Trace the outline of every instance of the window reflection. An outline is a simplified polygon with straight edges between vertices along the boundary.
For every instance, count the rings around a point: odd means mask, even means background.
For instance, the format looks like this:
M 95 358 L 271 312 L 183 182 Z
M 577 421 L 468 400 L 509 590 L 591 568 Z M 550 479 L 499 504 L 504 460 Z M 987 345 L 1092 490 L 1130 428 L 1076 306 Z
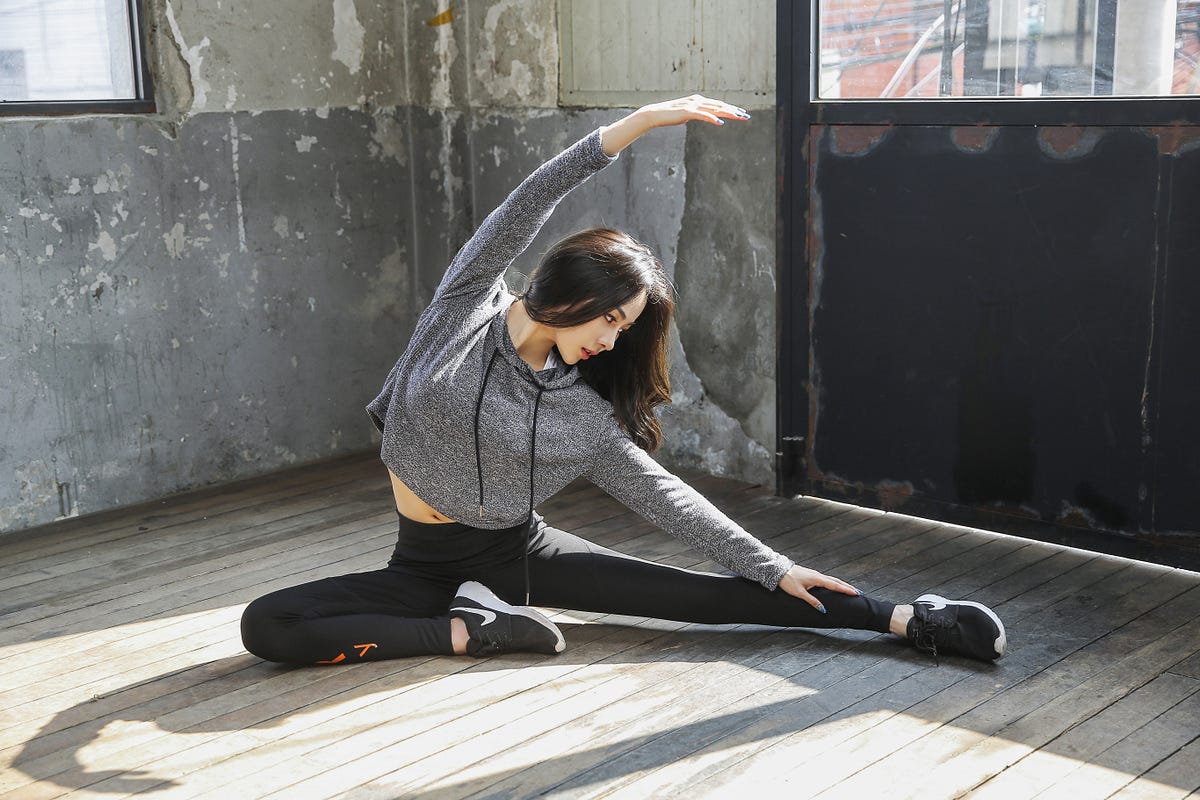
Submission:
M 886 98 L 1088 96 L 1158 96 L 1200 94 L 1200 0 L 826 0 L 820 4 L 820 97 L 824 99 Z

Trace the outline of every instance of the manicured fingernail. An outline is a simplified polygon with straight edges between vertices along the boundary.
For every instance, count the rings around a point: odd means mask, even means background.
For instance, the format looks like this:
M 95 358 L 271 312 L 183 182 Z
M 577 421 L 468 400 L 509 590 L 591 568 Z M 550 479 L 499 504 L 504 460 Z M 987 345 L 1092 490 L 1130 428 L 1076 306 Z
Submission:
M 720 119 L 718 119 L 718 124 L 723 125 L 725 124 L 725 121 Z
M 820 613 L 825 614 L 827 613 L 825 606 L 822 604 L 817 605 L 817 609 Z
M 857 590 L 858 589 L 855 590 L 858 596 L 864 596 L 864 594 L 861 590 Z

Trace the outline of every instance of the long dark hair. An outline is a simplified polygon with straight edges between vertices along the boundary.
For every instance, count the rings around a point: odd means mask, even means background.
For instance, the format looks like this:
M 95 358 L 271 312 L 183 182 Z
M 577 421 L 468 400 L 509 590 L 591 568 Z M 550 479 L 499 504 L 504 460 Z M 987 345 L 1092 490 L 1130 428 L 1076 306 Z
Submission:
M 615 350 L 578 363 L 582 379 L 613 405 L 617 422 L 638 446 L 651 453 L 659 447 L 663 435 L 653 408 L 670 402 L 671 397 L 667 358 L 668 331 L 674 308 L 673 289 L 661 263 L 648 247 L 621 231 L 608 228 L 590 228 L 563 238 L 548 251 L 531 275 L 526 291 L 519 296 L 531 320 L 548 326 L 562 328 L 583 324 L 633 300 L 644 291 L 647 295 L 647 306 L 634 325 L 619 335 Z

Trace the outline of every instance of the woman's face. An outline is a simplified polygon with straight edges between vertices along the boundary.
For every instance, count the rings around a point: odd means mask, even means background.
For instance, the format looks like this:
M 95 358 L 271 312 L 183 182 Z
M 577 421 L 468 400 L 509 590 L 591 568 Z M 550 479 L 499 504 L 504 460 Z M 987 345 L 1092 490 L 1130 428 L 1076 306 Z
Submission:
M 629 329 L 643 312 L 647 304 L 647 295 L 644 291 L 631 301 L 615 308 L 589 322 L 573 327 L 555 329 L 555 344 L 561 357 L 566 364 L 572 365 L 614 348 L 621 332 Z

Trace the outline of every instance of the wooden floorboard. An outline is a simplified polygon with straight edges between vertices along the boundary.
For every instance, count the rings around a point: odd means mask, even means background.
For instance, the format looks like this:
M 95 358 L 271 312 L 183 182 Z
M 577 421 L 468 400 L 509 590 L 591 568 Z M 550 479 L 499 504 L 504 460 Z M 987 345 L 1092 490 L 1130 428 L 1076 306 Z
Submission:
M 431 657 L 330 668 L 288 668 L 262 662 L 242 651 L 237 624 L 246 602 L 269 591 L 331 574 L 379 568 L 390 553 L 396 522 L 385 472 L 374 456 L 343 459 L 0 537 L 0 800 L 55 798 L 308 798 L 727 797 L 760 791 L 792 797 L 1178 799 L 1200 791 L 1200 574 L 810 498 L 778 499 L 767 488 L 690 473 L 690 482 L 749 531 L 797 561 L 842 577 L 875 596 L 902 602 L 929 590 L 994 606 L 1009 627 L 1010 655 L 994 666 L 946 657 L 938 663 L 888 635 L 857 631 L 802 631 L 750 625 L 696 625 L 548 609 L 567 635 L 568 651 L 555 657 L 520 654 L 482 659 Z M 632 555 L 692 569 L 722 569 L 584 482 L 576 482 L 540 508 L 551 524 Z

